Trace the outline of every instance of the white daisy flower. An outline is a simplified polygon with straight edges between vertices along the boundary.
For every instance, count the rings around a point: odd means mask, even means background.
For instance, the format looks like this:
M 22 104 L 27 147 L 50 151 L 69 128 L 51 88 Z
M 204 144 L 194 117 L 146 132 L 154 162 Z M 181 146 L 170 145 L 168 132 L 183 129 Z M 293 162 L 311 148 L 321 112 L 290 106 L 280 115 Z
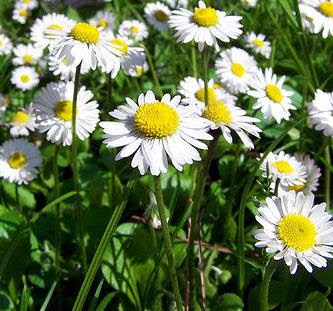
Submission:
M 18 67 L 12 71 L 11 83 L 15 85 L 16 87 L 25 91 L 25 90 L 29 90 L 33 88 L 38 85 L 39 81 L 39 77 L 37 73 L 34 68 L 29 67 L 25 66 L 21 66 L 19 67 Z
M 260 168 L 263 172 L 263 176 L 267 178 L 271 178 L 275 183 L 279 179 L 281 185 L 285 186 L 289 186 L 302 185 L 306 183 L 307 174 L 307 170 L 303 163 L 295 158 L 295 157 L 285 153 L 283 150 L 279 154 L 275 154 L 270 152 L 261 165 Z
M 241 0 L 245 7 L 248 8 L 252 8 L 256 6 L 257 5 L 257 1 L 259 0 Z
M 112 12 L 104 11 L 100 10 L 102 11 L 98 11 L 94 17 L 89 20 L 89 23 L 97 27 L 101 27 L 103 31 L 104 30 L 114 30 L 115 26 L 115 17 L 113 13 Z
M 176 29 L 175 37 L 177 38 L 177 42 L 187 43 L 193 40 L 198 43 L 199 51 L 203 51 L 205 44 L 212 46 L 214 45 L 217 50 L 219 49 L 217 42 L 218 39 L 224 42 L 230 42 L 230 39 L 237 39 L 242 32 L 242 25 L 238 22 L 243 18 L 239 16 L 227 16 L 225 12 L 209 7 L 207 8 L 203 1 L 199 1 L 199 7 L 195 8 L 194 12 L 184 9 L 173 11 L 169 21 L 170 27 Z
M 37 129 L 42 133 L 47 132 L 47 140 L 58 145 L 61 144 L 65 146 L 72 144 L 72 103 L 74 87 L 74 82 L 68 82 L 50 83 L 38 93 L 34 101 L 34 111 L 36 118 Z M 98 105 L 96 101 L 92 100 L 93 94 L 82 85 L 78 93 L 77 101 L 76 124 L 76 134 L 80 140 L 85 140 L 95 129 L 96 125 L 99 120 L 99 110 L 97 109 Z
M 75 24 L 75 21 L 71 20 L 62 14 L 51 13 L 43 16 L 43 17 L 36 20 L 31 28 L 30 37 L 36 47 L 43 49 L 49 46 L 53 46 L 57 42 L 52 36 L 54 30 L 62 30 L 70 28 Z
M 12 44 L 11 40 L 5 35 L 4 34 L 0 34 L 0 55 L 7 55 L 11 53 L 13 47 Z
M 37 0 L 16 0 L 17 2 L 18 3 L 24 6 L 25 6 L 30 10 L 31 10 L 37 7 L 38 5 L 38 4 Z
M 10 133 L 12 137 L 24 136 L 28 136 L 29 135 L 29 131 L 33 132 L 34 131 L 36 126 L 35 121 L 35 117 L 33 114 L 33 109 L 32 104 L 29 104 L 29 105 L 26 109 L 22 110 L 16 112 L 12 119 L 10 123 Z
M 29 10 L 25 4 L 22 4 L 18 2 L 16 2 L 14 8 L 12 18 L 18 22 L 22 24 L 25 24 L 30 11 Z
M 37 176 L 38 172 L 38 168 L 42 162 L 42 158 L 39 151 L 37 147 L 25 139 L 15 139 L 13 140 L 9 140 L 4 142 L 0 149 L 0 176 L 6 180 L 12 183 L 22 184 L 26 184 Z
M 266 204 L 262 204 L 258 210 L 259 214 L 255 219 L 262 225 L 262 229 L 254 231 L 254 236 L 258 241 L 255 245 L 261 248 L 266 248 L 266 252 L 270 254 L 276 253 L 273 259 L 278 260 L 284 259 L 285 263 L 290 267 L 290 273 L 294 275 L 300 262 L 310 274 L 313 270 L 312 265 L 320 268 L 328 266 L 325 257 L 333 258 L 332 254 L 333 250 L 333 221 L 331 221 L 332 216 L 326 208 L 326 203 L 322 203 L 318 205 L 314 205 L 314 194 L 304 195 L 302 192 L 296 193 L 292 191 L 285 194 L 281 197 L 266 198 Z
M 158 1 L 156 3 L 152 3 L 152 2 L 147 4 L 144 9 L 145 15 L 145 17 L 147 20 L 153 27 L 162 32 L 166 31 L 169 28 L 168 21 L 171 13 L 168 7 L 164 4 Z
M 12 61 L 14 65 L 33 65 L 37 64 L 38 61 L 42 55 L 42 50 L 39 48 L 34 47 L 32 44 L 25 45 L 23 44 L 19 44 L 13 49 L 14 55 L 14 57 Z
M 315 129 L 319 131 L 323 131 L 324 135 L 329 136 L 333 136 L 333 92 L 329 93 L 324 92 L 318 89 L 315 94 L 314 100 L 309 104 L 308 109 L 309 114 L 311 123 L 314 125 Z
M 268 59 L 270 57 L 271 53 L 271 43 L 264 38 L 266 38 L 264 34 L 258 33 L 260 34 L 256 34 L 253 32 L 251 32 L 245 35 L 245 37 L 246 46 L 252 49 L 257 53 L 263 55 L 264 57 Z
M 187 8 L 188 6 L 188 0 L 164 0 L 165 3 L 172 9 Z
M 127 37 L 134 40 L 135 41 L 140 41 L 148 37 L 148 32 L 147 28 L 145 24 L 137 20 L 125 20 L 120 24 L 119 29 L 119 35 L 123 37 Z
M 180 105 L 181 96 L 175 96 L 172 100 L 170 94 L 165 94 L 159 102 L 152 91 L 148 91 L 146 95 L 140 94 L 138 98 L 138 104 L 129 98 L 126 98 L 127 104 L 119 106 L 109 114 L 120 121 L 113 122 L 101 122 L 100 125 L 104 130 L 104 142 L 108 148 L 123 147 L 116 157 L 116 161 L 134 154 L 131 164 L 133 168 L 137 167 L 143 176 L 149 168 L 152 175 L 157 175 L 167 172 L 168 166 L 167 155 L 177 170 L 182 171 L 184 164 L 193 164 L 193 160 L 200 161 L 201 159 L 200 155 L 196 148 L 207 149 L 207 147 L 200 139 L 210 140 L 213 138 L 206 132 L 207 128 L 205 120 L 195 114 L 193 107 Z
M 283 88 L 283 85 L 285 80 L 285 76 L 281 77 L 278 81 L 276 74 L 273 74 L 272 68 L 267 68 L 264 73 L 260 69 L 250 82 L 250 86 L 253 90 L 247 91 L 248 95 L 255 97 L 257 100 L 253 107 L 255 110 L 260 108 L 265 119 L 273 117 L 279 124 L 282 119 L 289 120 L 290 113 L 289 111 L 290 109 L 294 110 L 297 108 L 291 104 L 291 99 L 289 98 L 294 93 Z
M 147 62 L 145 60 L 144 63 L 141 65 L 135 65 L 135 67 L 130 69 L 128 73 L 129 76 L 136 77 L 140 77 L 145 73 L 148 71 L 149 67 Z
M 228 89 L 232 94 L 243 93 L 249 89 L 248 85 L 251 80 L 253 75 L 257 73 L 258 69 L 255 59 L 242 49 L 237 48 L 233 47 L 222 52 L 216 61 L 216 71 L 218 76 L 221 81 Z

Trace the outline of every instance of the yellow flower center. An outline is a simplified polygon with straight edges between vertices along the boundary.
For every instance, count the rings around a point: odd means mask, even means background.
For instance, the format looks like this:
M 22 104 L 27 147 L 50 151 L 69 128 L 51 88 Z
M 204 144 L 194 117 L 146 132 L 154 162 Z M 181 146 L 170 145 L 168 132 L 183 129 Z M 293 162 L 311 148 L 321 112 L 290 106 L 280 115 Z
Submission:
M 126 55 L 128 51 L 128 46 L 126 42 L 120 39 L 115 38 L 115 39 L 110 40 L 111 43 L 117 46 L 115 48 L 121 52 L 123 54 L 121 55 Z
M 265 42 L 259 39 L 256 38 L 252 40 L 252 43 L 261 48 L 264 47 L 265 43 Z
M 294 170 L 292 166 L 286 161 L 284 160 L 280 160 L 282 161 L 276 161 L 271 164 L 276 167 L 278 169 L 279 173 L 292 173 Z
M 205 90 L 204 88 L 200 88 L 195 94 L 195 96 L 199 101 L 204 102 L 205 102 Z M 216 101 L 216 96 L 215 92 L 213 88 L 208 88 L 208 103 L 210 103 Z
M 223 123 L 228 125 L 230 124 L 232 120 L 230 111 L 225 104 L 221 101 L 213 101 L 208 104 L 205 109 L 202 115 L 202 116 L 216 124 L 220 124 Z
M 218 84 L 218 83 L 214 83 L 213 85 L 213 89 L 218 89 L 222 87 Z
M 302 252 L 311 249 L 315 245 L 316 241 L 316 232 L 314 223 L 306 217 L 302 215 L 291 214 L 284 217 L 280 222 L 277 229 L 279 237 L 284 243 L 288 248 L 293 248 L 298 252 Z
M 210 7 L 206 8 L 195 8 L 193 18 L 196 24 L 202 27 L 206 27 L 215 26 L 218 22 L 218 15 L 216 10 Z
M 97 25 L 103 28 L 104 29 L 108 26 L 108 22 L 104 19 L 102 19 L 98 21 Z
M 143 73 L 143 66 L 138 66 L 137 64 L 135 69 L 136 75 L 141 76 Z
M 32 55 L 27 54 L 23 56 L 23 62 L 26 64 L 30 63 L 34 60 L 33 59 Z
M 27 162 L 27 160 L 24 154 L 25 153 L 19 152 L 15 152 L 9 157 L 7 161 L 8 161 L 9 166 L 14 169 L 19 169 L 23 167 Z
M 0 48 L 3 44 L 3 42 L 0 38 Z
M 21 0 L 21 2 L 23 2 L 27 4 L 31 2 L 31 0 Z
M 160 22 L 166 22 L 168 20 L 168 16 L 165 12 L 161 10 L 159 10 L 155 11 L 155 15 L 154 13 L 156 19 Z
M 86 43 L 91 44 L 95 44 L 99 41 L 100 35 L 99 31 L 96 27 L 91 25 L 87 23 L 77 23 L 71 30 L 70 34 L 75 40 Z
M 18 111 L 12 119 L 13 124 L 14 123 L 25 124 L 29 119 L 29 115 L 26 113 L 22 111 Z
M 266 93 L 269 98 L 276 103 L 280 103 L 283 99 L 283 96 L 281 91 L 276 85 L 272 84 L 268 84 L 266 87 Z
M 233 65 L 232 63 L 231 69 L 232 73 L 238 77 L 242 77 L 246 72 L 244 67 L 240 64 L 238 63 L 234 63 Z
M 302 183 L 299 185 L 288 186 L 288 190 L 290 191 L 294 191 L 298 192 L 304 189 L 305 185 L 305 184 Z
M 58 102 L 55 107 L 55 113 L 57 117 L 61 120 L 66 121 L 71 121 L 72 119 L 72 101 L 70 100 L 64 100 Z
M 135 126 L 139 133 L 147 137 L 160 138 L 166 137 L 171 135 L 177 130 L 179 123 L 179 116 L 176 110 L 170 106 L 162 102 L 156 101 L 158 102 L 143 105 L 139 107 L 134 117 L 134 122 Z
M 323 2 L 323 3 L 319 5 L 319 10 L 320 12 L 328 17 L 333 17 L 333 3 L 329 1 L 327 1 Z
M 30 79 L 29 75 L 23 74 L 20 78 L 21 82 L 26 83 L 27 83 L 31 80 Z
M 27 16 L 28 12 L 26 9 L 24 9 L 20 11 L 19 14 L 20 16 L 25 17 Z
M 129 29 L 133 32 L 131 33 L 138 33 L 139 31 L 139 27 L 135 26 L 133 26 Z

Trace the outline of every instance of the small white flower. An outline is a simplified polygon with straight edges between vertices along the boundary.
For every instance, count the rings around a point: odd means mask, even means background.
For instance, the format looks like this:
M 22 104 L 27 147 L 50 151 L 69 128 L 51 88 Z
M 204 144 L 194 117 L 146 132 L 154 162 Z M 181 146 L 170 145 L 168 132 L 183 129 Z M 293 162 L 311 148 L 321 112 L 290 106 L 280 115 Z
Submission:
M 145 73 L 148 71 L 149 67 L 147 62 L 145 60 L 142 65 L 137 65 L 129 70 L 128 75 L 134 77 L 140 77 Z M 125 73 L 126 75 L 126 72 Z
M 37 64 L 38 61 L 42 55 L 42 50 L 39 48 L 34 47 L 32 44 L 25 45 L 23 44 L 18 44 L 13 50 L 14 54 L 13 63 L 15 65 L 33 65 Z
M 16 2 L 14 8 L 12 18 L 18 22 L 22 24 L 25 24 L 30 11 L 29 10 L 26 5 L 19 2 Z
M 13 47 L 12 44 L 11 40 L 5 35 L 4 34 L 0 34 L 0 55 L 7 55 L 11 53 Z
M 120 24 L 119 29 L 119 35 L 123 37 L 127 37 L 134 40 L 135 41 L 140 41 L 148 37 L 148 32 L 147 28 L 145 24 L 137 20 L 125 20 Z
M 38 5 L 38 4 L 37 0 L 16 0 L 17 2 L 18 3 L 25 6 L 30 10 L 31 10 L 37 7 Z
M 162 32 L 166 31 L 169 28 L 168 23 L 169 18 L 171 13 L 168 7 L 162 3 L 158 1 L 155 3 L 149 3 L 145 6 L 144 10 L 145 14 L 145 18 L 147 19 L 148 23 L 152 25 L 153 27 Z
M 259 0 L 241 0 L 245 7 L 248 8 L 252 8 L 256 6 L 257 5 L 257 1 Z
M 6 111 L 8 103 L 8 96 L 4 96 L 3 94 L 0 94 L 0 117 L 2 117 Z
M 113 13 L 112 12 L 104 11 L 98 11 L 95 16 L 91 19 L 89 21 L 90 24 L 95 26 L 97 27 L 101 27 L 103 31 L 104 30 L 114 30 L 115 26 L 115 17 Z
M 249 32 L 251 33 L 246 34 L 245 39 L 246 45 L 247 47 L 252 49 L 257 53 L 262 55 L 266 58 L 268 59 L 270 57 L 271 53 L 271 43 L 264 38 L 266 38 L 264 34 L 258 33 L 260 34 L 256 34 L 253 32 Z
M 32 104 L 29 104 L 29 105 L 26 109 L 22 110 L 16 112 L 12 119 L 10 123 L 10 133 L 12 137 L 24 136 L 28 136 L 29 135 L 29 131 L 33 132 L 34 131 L 36 126 L 35 121 L 35 117 L 33 114 L 33 109 Z
M 187 8 L 188 6 L 188 0 L 164 0 L 165 3 L 172 9 Z
M 25 66 L 20 66 L 22 67 L 18 67 L 12 71 L 11 83 L 15 85 L 16 87 L 25 91 L 25 90 L 29 90 L 33 88 L 38 85 L 39 81 L 39 78 L 37 73 L 34 68 L 29 67 Z

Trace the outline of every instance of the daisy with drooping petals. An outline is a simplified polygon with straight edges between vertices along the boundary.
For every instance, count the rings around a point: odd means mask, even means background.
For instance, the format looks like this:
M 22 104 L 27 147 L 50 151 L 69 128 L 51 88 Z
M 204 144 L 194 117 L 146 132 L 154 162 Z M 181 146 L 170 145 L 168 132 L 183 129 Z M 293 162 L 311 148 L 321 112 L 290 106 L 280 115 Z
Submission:
M 137 65 L 129 70 L 128 75 L 134 77 L 140 77 L 145 73 L 147 72 L 149 68 L 148 64 L 145 59 L 142 65 Z M 125 73 L 126 75 L 126 72 Z
M 309 114 L 311 123 L 314 125 L 315 129 L 319 131 L 323 131 L 324 135 L 329 136 L 333 136 L 333 92 L 329 93 L 324 92 L 321 90 L 317 90 L 315 94 L 314 100 L 309 104 L 308 109 Z
M 18 44 L 13 50 L 15 56 L 12 61 L 14 65 L 33 65 L 37 64 L 38 61 L 42 55 L 42 50 L 39 48 L 34 47 L 32 44 L 25 45 L 23 44 Z
M 145 6 L 144 10 L 145 14 L 145 17 L 147 20 L 153 27 L 162 32 L 166 31 L 169 28 L 168 21 L 171 13 L 168 7 L 159 1 L 155 3 L 149 3 Z
M 4 34 L 0 34 L 0 55 L 7 55 L 11 52 L 13 47 L 12 44 L 11 40 L 5 35 Z
M 262 229 L 254 231 L 254 237 L 259 241 L 254 245 L 261 248 L 266 248 L 266 252 L 270 254 L 276 253 L 273 259 L 278 260 L 284 259 L 285 263 L 290 267 L 290 273 L 295 275 L 300 262 L 310 274 L 313 270 L 312 265 L 321 268 L 327 266 L 327 262 L 325 257 L 332 258 L 333 246 L 333 225 L 332 216 L 326 208 L 326 203 L 322 203 L 318 205 L 314 205 L 314 194 L 305 195 L 301 192 L 297 193 L 291 191 L 279 197 L 266 198 L 266 204 L 262 204 L 258 210 L 259 214 L 255 219 L 262 225 Z
M 38 172 L 38 168 L 42 162 L 42 158 L 39 151 L 37 147 L 25 139 L 16 139 L 10 140 L 4 142 L 0 149 L 0 177 L 2 177 L 6 180 L 13 183 L 22 184 L 26 184 L 37 176 Z
M 12 18 L 18 22 L 22 24 L 25 24 L 28 16 L 29 14 L 29 10 L 25 4 L 20 4 L 22 3 L 16 2 L 14 8 Z
M 113 13 L 112 12 L 102 11 L 98 11 L 94 17 L 89 20 L 89 23 L 97 27 L 101 27 L 103 31 L 104 30 L 113 30 L 115 27 L 115 17 Z
M 37 73 L 34 68 L 29 67 L 25 66 L 21 66 L 13 70 L 11 79 L 11 83 L 15 85 L 16 87 L 25 91 L 25 90 L 29 90 L 38 85 L 39 81 L 39 78 Z
M 207 132 L 207 128 L 205 120 L 197 115 L 194 111 L 193 107 L 187 106 L 179 105 L 181 99 L 179 95 L 171 99 L 170 94 L 165 94 L 159 102 L 152 91 L 147 91 L 146 95 L 140 94 L 138 98 L 138 104 L 126 97 L 127 105 L 121 105 L 109 114 L 120 121 L 113 122 L 101 122 L 100 125 L 103 129 L 104 133 L 104 142 L 108 148 L 123 147 L 116 157 L 116 161 L 134 154 L 131 164 L 133 168 L 137 167 L 143 176 L 149 168 L 152 175 L 157 175 L 167 172 L 168 166 L 167 156 L 177 170 L 182 171 L 184 164 L 193 164 L 193 160 L 200 161 L 201 159 L 200 155 L 196 148 L 207 149 L 206 145 L 200 139 L 210 140 L 213 138 Z
M 264 57 L 268 59 L 270 57 L 271 53 L 271 43 L 264 38 L 266 38 L 264 34 L 258 33 L 260 34 L 256 34 L 253 32 L 249 32 L 245 37 L 246 46 L 249 48 L 253 49 L 256 53 L 263 55 Z
M 20 4 L 25 6 L 30 10 L 31 10 L 37 7 L 38 5 L 38 4 L 37 0 L 16 0 L 18 4 L 19 2 Z
M 290 113 L 289 111 L 290 109 L 294 110 L 297 108 L 291 104 L 291 100 L 289 97 L 293 95 L 293 92 L 282 88 L 285 80 L 285 76 L 281 77 L 278 81 L 277 75 L 273 74 L 272 68 L 267 68 L 264 74 L 261 69 L 257 73 L 249 83 L 250 87 L 254 90 L 250 90 L 246 93 L 251 96 L 257 98 L 257 102 L 253 106 L 254 109 L 260 109 L 265 119 L 273 117 L 279 124 L 282 119 L 289 120 Z
M 36 126 L 35 121 L 35 117 L 33 114 L 33 109 L 32 104 L 29 104 L 29 105 L 26 109 L 22 110 L 16 112 L 12 119 L 10 123 L 10 133 L 12 137 L 24 136 L 28 136 L 29 135 L 29 131 L 33 132 L 34 131 Z
M 38 93 L 34 101 L 34 111 L 36 118 L 37 129 L 42 133 L 47 132 L 47 140 L 58 145 L 63 144 L 64 146 L 71 145 L 72 141 L 72 103 L 74 88 L 74 83 L 72 81 L 68 82 L 50 83 Z M 98 105 L 96 101 L 92 100 L 93 96 L 92 92 L 82 86 L 78 92 L 77 99 L 76 124 L 76 134 L 80 140 L 85 140 L 95 129 L 96 125 L 99 120 L 99 110 L 97 109 Z
M 137 20 L 125 20 L 120 24 L 119 29 L 119 35 L 123 37 L 127 37 L 134 40 L 135 41 L 139 41 L 144 39 L 148 37 L 148 32 L 147 28 L 145 24 Z
M 249 89 L 248 85 L 251 80 L 253 75 L 258 71 L 257 64 L 254 58 L 245 51 L 241 49 L 234 47 L 225 51 L 220 54 L 216 61 L 216 71 L 218 76 L 221 81 L 228 89 L 232 94 L 243 93 Z
M 307 173 L 306 167 L 299 161 L 294 157 L 282 151 L 279 154 L 269 153 L 259 168 L 263 171 L 263 176 L 267 178 L 271 178 L 275 183 L 279 179 L 281 185 L 285 186 L 289 186 L 302 185 L 306 183 Z
M 175 37 L 177 38 L 177 42 L 187 43 L 193 40 L 198 43 L 199 51 L 203 51 L 205 44 L 212 46 L 214 45 L 217 50 L 219 49 L 217 42 L 218 39 L 224 42 L 228 42 L 232 39 L 237 39 L 242 32 L 242 25 L 238 22 L 243 18 L 239 16 L 226 16 L 226 13 L 210 7 L 207 7 L 203 1 L 199 1 L 199 7 L 195 8 L 194 12 L 184 9 L 173 11 L 169 21 L 170 27 L 176 29 Z

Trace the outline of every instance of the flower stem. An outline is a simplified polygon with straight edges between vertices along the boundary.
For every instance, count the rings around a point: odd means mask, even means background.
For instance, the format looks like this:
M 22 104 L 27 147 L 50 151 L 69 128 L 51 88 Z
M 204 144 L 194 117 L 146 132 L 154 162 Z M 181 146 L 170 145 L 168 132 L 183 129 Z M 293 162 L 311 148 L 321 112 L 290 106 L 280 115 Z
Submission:
M 193 75 L 196 79 L 197 77 L 197 69 L 196 52 L 196 46 L 194 45 L 192 45 L 191 50 L 192 66 L 193 71 Z
M 272 259 L 268 266 L 267 267 L 264 273 L 263 278 L 261 285 L 260 292 L 260 311 L 268 311 L 268 301 L 269 287 L 271 279 L 273 275 L 277 268 L 279 262 Z
M 18 184 L 15 184 L 15 188 L 16 202 L 17 207 L 19 212 L 22 213 L 22 208 L 20 203 L 19 194 L 19 190 L 18 186 L 19 188 Z
M 153 62 L 152 57 L 147 47 L 144 47 L 146 53 L 149 66 L 149 68 L 152 74 L 156 89 L 157 93 L 157 94 L 161 99 L 163 95 L 161 87 L 157 76 L 155 68 Z
M 330 140 L 328 140 L 328 143 L 325 149 L 325 158 L 326 162 L 325 175 L 325 199 L 327 206 L 328 210 L 330 206 L 330 200 L 331 182 L 331 166 L 330 147 Z
M 175 297 L 177 308 L 178 311 L 183 310 L 183 306 L 182 299 L 180 294 L 175 265 L 174 258 L 171 241 L 167 222 L 166 217 L 162 191 L 161 184 L 161 179 L 160 175 L 154 177 L 155 193 L 157 204 L 158 209 L 161 222 L 164 240 L 164 244 L 165 250 L 167 257 L 171 279 L 172 286 Z
M 55 232 L 55 244 L 56 248 L 55 259 L 55 264 L 57 272 L 60 272 L 60 263 L 61 245 L 61 241 L 60 222 L 61 216 L 60 205 L 56 203 L 55 209 L 56 207 L 56 211 Z M 60 194 L 59 185 L 59 173 L 57 161 L 58 158 L 59 146 L 56 145 L 55 150 L 53 162 L 54 185 L 54 199 L 58 198 Z

